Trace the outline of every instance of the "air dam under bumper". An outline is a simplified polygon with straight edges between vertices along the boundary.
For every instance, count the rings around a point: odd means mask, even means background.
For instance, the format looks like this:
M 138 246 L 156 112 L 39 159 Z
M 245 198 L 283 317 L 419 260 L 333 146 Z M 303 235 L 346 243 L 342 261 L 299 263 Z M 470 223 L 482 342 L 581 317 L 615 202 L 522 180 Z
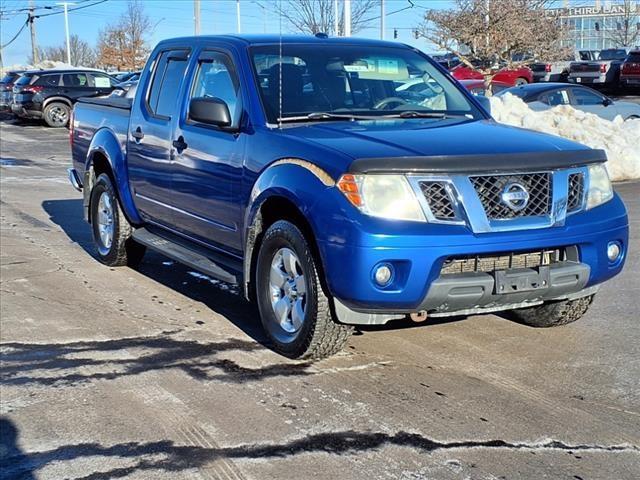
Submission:
M 430 316 L 447 316 L 483 313 L 537 305 L 544 301 L 577 298 L 595 293 L 597 287 L 585 289 L 590 275 L 590 265 L 577 262 L 566 261 L 536 269 L 524 268 L 492 273 L 479 272 L 441 275 L 431 285 L 425 299 L 416 311 L 428 311 Z M 336 299 L 335 303 L 337 316 L 341 322 L 351 324 L 384 324 L 391 320 L 404 318 L 403 314 L 370 313 L 354 311 Z

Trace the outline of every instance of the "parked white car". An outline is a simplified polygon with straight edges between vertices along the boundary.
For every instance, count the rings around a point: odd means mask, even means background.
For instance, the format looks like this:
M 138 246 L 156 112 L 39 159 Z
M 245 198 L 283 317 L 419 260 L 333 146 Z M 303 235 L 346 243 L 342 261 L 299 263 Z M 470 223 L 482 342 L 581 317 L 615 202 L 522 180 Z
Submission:
M 514 87 L 500 92 L 496 96 L 501 96 L 508 92 L 520 98 L 527 103 L 532 110 L 541 111 L 549 109 L 559 105 L 569 105 L 576 109 L 591 113 L 608 120 L 613 120 L 618 114 L 625 120 L 636 118 L 640 118 L 640 105 L 631 102 L 615 101 L 597 91 L 585 86 L 560 83 L 539 83 Z

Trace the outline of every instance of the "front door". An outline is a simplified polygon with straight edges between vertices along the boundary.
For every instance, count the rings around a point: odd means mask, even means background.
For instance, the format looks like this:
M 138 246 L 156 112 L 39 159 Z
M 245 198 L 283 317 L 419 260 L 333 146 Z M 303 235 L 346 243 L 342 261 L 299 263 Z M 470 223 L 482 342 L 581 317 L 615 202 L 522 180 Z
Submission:
M 150 85 L 146 92 L 139 92 L 133 105 L 128 134 L 128 153 L 127 157 L 129 177 L 135 204 L 143 219 L 152 222 L 168 226 L 173 225 L 173 196 L 171 188 L 171 150 L 173 125 L 178 114 L 178 101 L 185 72 L 187 68 L 189 50 L 169 50 L 159 52 L 154 63 Z
M 238 78 L 230 56 L 220 51 L 205 50 L 199 56 L 184 105 L 186 112 L 179 122 L 174 133 L 174 153 L 172 182 L 175 225 L 177 230 L 197 240 L 213 246 L 221 246 L 236 253 L 241 251 L 241 234 L 240 230 L 242 211 L 239 201 L 245 143 L 245 135 L 238 129 L 242 110 Z M 228 107 L 232 118 L 232 124 L 228 129 L 189 120 L 188 113 L 190 99 L 199 97 L 214 97 L 224 100 Z

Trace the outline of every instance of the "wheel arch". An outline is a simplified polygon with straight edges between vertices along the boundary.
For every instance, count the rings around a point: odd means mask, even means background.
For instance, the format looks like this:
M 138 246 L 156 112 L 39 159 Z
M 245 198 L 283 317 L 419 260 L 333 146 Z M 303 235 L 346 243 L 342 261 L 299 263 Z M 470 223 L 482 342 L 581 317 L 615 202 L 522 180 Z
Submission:
M 324 263 L 316 240 L 318 228 L 317 219 L 308 214 L 315 203 L 322 197 L 322 193 L 336 184 L 330 175 L 315 165 L 302 160 L 292 159 L 284 159 L 273 163 L 261 173 L 252 190 L 245 216 L 243 281 L 245 297 L 249 299 L 253 298 L 254 278 L 258 251 L 264 234 L 270 225 L 279 220 L 288 220 L 300 229 L 308 244 L 316 261 L 320 279 L 325 288 Z
M 109 175 L 116 191 L 121 208 L 127 219 L 133 226 L 143 223 L 134 204 L 130 188 L 124 153 L 114 132 L 107 128 L 102 128 L 95 133 L 89 146 L 85 162 L 84 189 L 84 205 L 86 218 L 90 221 L 89 214 L 91 191 L 97 177 L 102 173 Z
M 65 104 L 72 109 L 73 107 L 73 103 L 69 98 L 62 96 L 51 96 L 44 100 L 43 104 L 42 105 L 43 110 L 50 104 L 55 102 L 59 103 L 63 103 Z

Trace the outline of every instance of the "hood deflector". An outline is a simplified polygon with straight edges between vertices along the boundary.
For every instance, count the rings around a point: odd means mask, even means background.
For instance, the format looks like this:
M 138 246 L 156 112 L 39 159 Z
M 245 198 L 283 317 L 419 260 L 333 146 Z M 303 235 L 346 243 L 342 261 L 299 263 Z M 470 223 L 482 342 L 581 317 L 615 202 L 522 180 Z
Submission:
M 349 169 L 349 173 L 424 173 L 445 174 L 468 173 L 489 173 L 511 171 L 534 171 L 570 168 L 589 164 L 606 162 L 607 158 L 604 150 L 594 149 L 585 149 L 581 150 L 529 152 L 521 153 L 481 154 L 469 155 L 417 156 L 382 158 L 367 158 L 357 159 L 352 162 Z

